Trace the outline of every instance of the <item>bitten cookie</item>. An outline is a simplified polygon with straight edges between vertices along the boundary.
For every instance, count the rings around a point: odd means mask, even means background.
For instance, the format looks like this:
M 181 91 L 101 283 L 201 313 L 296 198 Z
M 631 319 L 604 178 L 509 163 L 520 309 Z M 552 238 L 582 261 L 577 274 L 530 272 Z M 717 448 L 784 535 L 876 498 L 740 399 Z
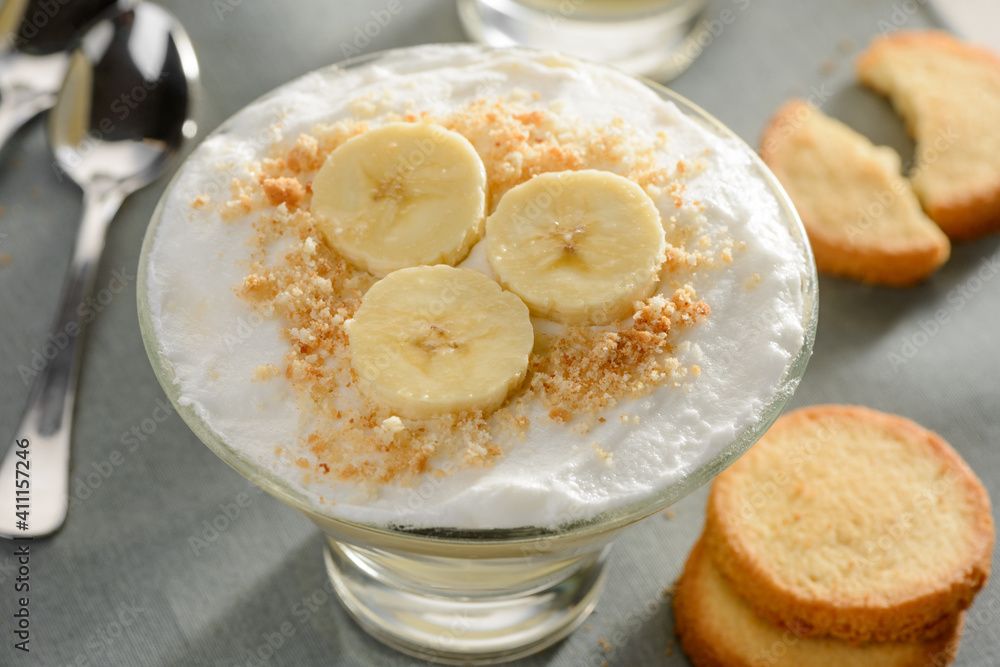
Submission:
M 868 139 L 801 100 L 793 99 L 783 105 L 775 114 L 762 135 L 760 149 L 761 156 L 787 191 L 802 219 L 813 249 L 818 271 L 880 285 L 909 286 L 924 280 L 946 261 L 950 253 L 949 239 L 923 212 L 919 202 L 901 172 L 901 160 L 892 148 L 874 146 Z
M 771 665 L 793 665 L 815 667 L 942 667 L 951 663 L 957 651 L 961 632 L 961 616 L 940 638 L 926 642 L 900 642 L 871 644 L 861 647 L 833 638 L 807 638 L 800 635 L 795 628 L 776 627 L 754 615 L 749 605 L 735 594 L 713 565 L 700 540 L 691 553 L 681 577 L 675 587 L 674 606 L 675 626 L 682 648 L 696 667 L 765 667 Z
M 773 623 L 797 627 L 804 636 L 832 635 L 853 642 L 927 640 L 944 634 L 987 581 L 990 570 L 994 530 L 988 493 L 959 455 L 939 436 L 904 418 L 854 406 L 815 406 L 790 413 L 780 418 L 753 448 L 714 480 L 708 501 L 705 540 L 714 562 L 739 595 L 748 600 L 757 614 Z
M 913 187 L 931 218 L 954 240 L 970 240 L 1000 229 L 1000 58 L 986 50 L 968 45 L 945 33 L 932 31 L 900 31 L 874 41 L 857 61 L 857 73 L 863 83 L 890 98 L 916 141 L 916 163 L 911 178 Z

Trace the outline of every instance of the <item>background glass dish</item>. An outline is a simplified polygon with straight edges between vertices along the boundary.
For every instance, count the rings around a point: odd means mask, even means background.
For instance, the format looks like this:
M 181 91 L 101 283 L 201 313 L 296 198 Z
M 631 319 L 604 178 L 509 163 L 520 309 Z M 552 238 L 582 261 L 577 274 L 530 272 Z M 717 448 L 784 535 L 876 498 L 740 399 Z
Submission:
M 458 0 L 459 15 L 467 34 L 475 41 L 497 47 L 517 45 L 535 48 L 555 49 L 583 58 L 602 61 L 630 72 L 666 82 L 682 73 L 702 49 L 708 30 L 708 23 L 700 20 L 709 0 L 526 0 Z
M 604 581 L 604 564 L 612 540 L 621 529 L 668 506 L 709 481 L 755 443 L 782 411 L 803 376 L 812 349 L 818 313 L 817 282 L 811 251 L 798 216 L 779 183 L 753 152 L 723 125 L 694 104 L 652 81 L 641 82 L 713 133 L 739 142 L 779 203 L 781 220 L 807 259 L 802 281 L 804 339 L 801 347 L 786 368 L 781 384 L 758 421 L 741 432 L 725 449 L 678 482 L 664 488 L 652 498 L 553 529 L 530 527 L 491 530 L 438 528 L 417 530 L 366 525 L 319 513 L 309 499 L 250 456 L 222 440 L 191 408 L 178 402 L 180 392 L 172 368 L 157 342 L 146 294 L 149 255 L 175 175 L 156 208 L 143 243 L 138 270 L 138 311 L 143 341 L 156 376 L 173 405 L 195 434 L 226 463 L 270 494 L 315 522 L 327 536 L 326 566 L 342 603 L 364 629 L 393 648 L 425 659 L 454 664 L 502 662 L 534 653 L 561 639 L 581 623 L 594 606 Z M 406 53 L 404 48 L 364 56 L 329 67 L 332 72 L 369 66 Z M 252 104 L 284 94 L 284 85 Z M 212 134 L 225 133 L 233 122 L 231 117 Z

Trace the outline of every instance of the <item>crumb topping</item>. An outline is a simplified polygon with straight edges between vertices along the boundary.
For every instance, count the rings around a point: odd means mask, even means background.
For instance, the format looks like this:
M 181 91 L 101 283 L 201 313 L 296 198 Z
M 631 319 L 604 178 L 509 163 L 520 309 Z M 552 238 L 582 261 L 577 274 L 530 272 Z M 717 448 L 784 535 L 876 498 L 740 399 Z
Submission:
M 702 320 L 709 315 L 709 306 L 696 298 L 693 288 L 687 286 L 676 291 L 669 300 L 658 294 L 637 303 L 631 321 L 608 330 L 572 326 L 565 334 L 558 336 L 544 352 L 533 354 L 529 366 L 531 372 L 530 389 L 552 407 L 550 417 L 566 422 L 572 414 L 598 411 L 616 405 L 619 399 L 643 396 L 680 370 L 680 362 L 672 356 L 671 332 Z
M 586 431 L 593 424 L 606 422 L 607 411 L 621 400 L 645 396 L 666 382 L 676 386 L 702 372 L 698 367 L 685 368 L 673 354 L 678 333 L 710 317 L 710 309 L 690 285 L 690 271 L 729 263 L 736 249 L 728 237 L 702 238 L 695 222 L 705 206 L 684 200 L 684 180 L 705 168 L 696 158 L 660 164 L 670 136 L 662 132 L 650 139 L 620 120 L 603 127 L 590 126 L 551 107 L 531 107 L 527 96 L 520 100 L 480 98 L 444 118 L 424 113 L 386 114 L 379 122 L 434 122 L 462 134 L 474 145 L 486 168 L 491 211 L 506 191 L 539 173 L 590 168 L 612 171 L 639 183 L 653 198 L 670 200 L 678 212 L 686 207 L 688 221 L 681 225 L 677 214 L 663 221 L 669 245 L 659 279 L 673 291 L 670 296 L 655 295 L 635 303 L 632 315 L 607 327 L 567 327 L 559 334 L 537 333 L 526 380 L 501 408 L 489 415 L 476 411 L 418 419 L 400 418 L 357 391 L 345 327 L 376 278 L 351 264 L 328 245 L 310 211 L 311 181 L 331 151 L 370 127 L 367 121 L 346 120 L 317 127 L 253 165 L 254 178 L 232 182 L 230 200 L 215 205 L 223 220 L 236 224 L 252 224 L 255 230 L 245 263 L 246 277 L 234 290 L 264 318 L 277 318 L 288 346 L 282 369 L 269 364 L 254 369 L 251 380 L 268 381 L 280 376 L 294 387 L 306 435 L 301 452 L 282 452 L 308 475 L 356 481 L 376 496 L 380 485 L 392 482 L 410 484 L 418 474 L 447 475 L 468 466 L 487 466 L 504 453 L 497 441 L 523 441 L 532 426 L 528 408 L 541 402 L 550 425 Z M 612 465 L 614 455 L 594 444 L 594 455 Z M 204 194 L 191 205 L 200 209 L 211 202 Z

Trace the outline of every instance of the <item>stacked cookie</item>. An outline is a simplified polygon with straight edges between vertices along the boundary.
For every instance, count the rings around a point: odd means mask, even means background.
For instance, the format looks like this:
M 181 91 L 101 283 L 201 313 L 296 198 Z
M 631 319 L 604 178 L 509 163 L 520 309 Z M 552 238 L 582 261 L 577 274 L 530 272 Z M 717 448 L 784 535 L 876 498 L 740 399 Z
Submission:
M 954 658 L 961 632 L 962 614 L 989 576 L 994 532 L 989 499 L 983 486 L 957 453 L 938 436 L 905 419 L 858 407 L 818 406 L 791 413 L 781 418 L 748 453 L 717 478 L 711 489 L 705 531 L 688 560 L 674 598 L 676 629 L 684 649 L 697 666 L 820 665 L 947 665 Z
M 1000 229 L 1000 95 L 1000 57 L 962 42 L 945 33 L 930 31 L 900 32 L 875 40 L 857 61 L 858 78 L 874 90 L 889 97 L 916 141 L 915 162 L 907 178 L 902 178 L 900 157 L 890 148 L 873 146 L 866 138 L 797 99 L 777 110 L 761 137 L 760 155 L 783 184 L 801 216 L 813 246 L 819 271 L 874 284 L 904 287 L 922 281 L 939 268 L 949 256 L 951 241 L 969 241 Z

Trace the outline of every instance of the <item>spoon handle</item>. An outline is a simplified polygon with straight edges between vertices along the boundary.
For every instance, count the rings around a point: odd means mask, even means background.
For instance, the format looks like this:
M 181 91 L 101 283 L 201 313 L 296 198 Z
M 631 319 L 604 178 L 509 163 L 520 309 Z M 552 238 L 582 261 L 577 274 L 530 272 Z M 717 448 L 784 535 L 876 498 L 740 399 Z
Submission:
M 14 441 L 0 465 L 0 537 L 36 537 L 51 534 L 60 528 L 66 516 L 68 504 L 71 429 L 79 365 L 79 354 L 85 326 L 93 317 L 93 311 L 85 308 L 85 302 L 91 294 L 108 226 L 120 206 L 124 196 L 118 188 L 85 192 L 82 217 L 69 273 L 64 285 L 59 313 L 53 330 L 42 349 L 54 351 L 45 355 L 47 362 L 34 378 L 26 410 L 16 430 Z

